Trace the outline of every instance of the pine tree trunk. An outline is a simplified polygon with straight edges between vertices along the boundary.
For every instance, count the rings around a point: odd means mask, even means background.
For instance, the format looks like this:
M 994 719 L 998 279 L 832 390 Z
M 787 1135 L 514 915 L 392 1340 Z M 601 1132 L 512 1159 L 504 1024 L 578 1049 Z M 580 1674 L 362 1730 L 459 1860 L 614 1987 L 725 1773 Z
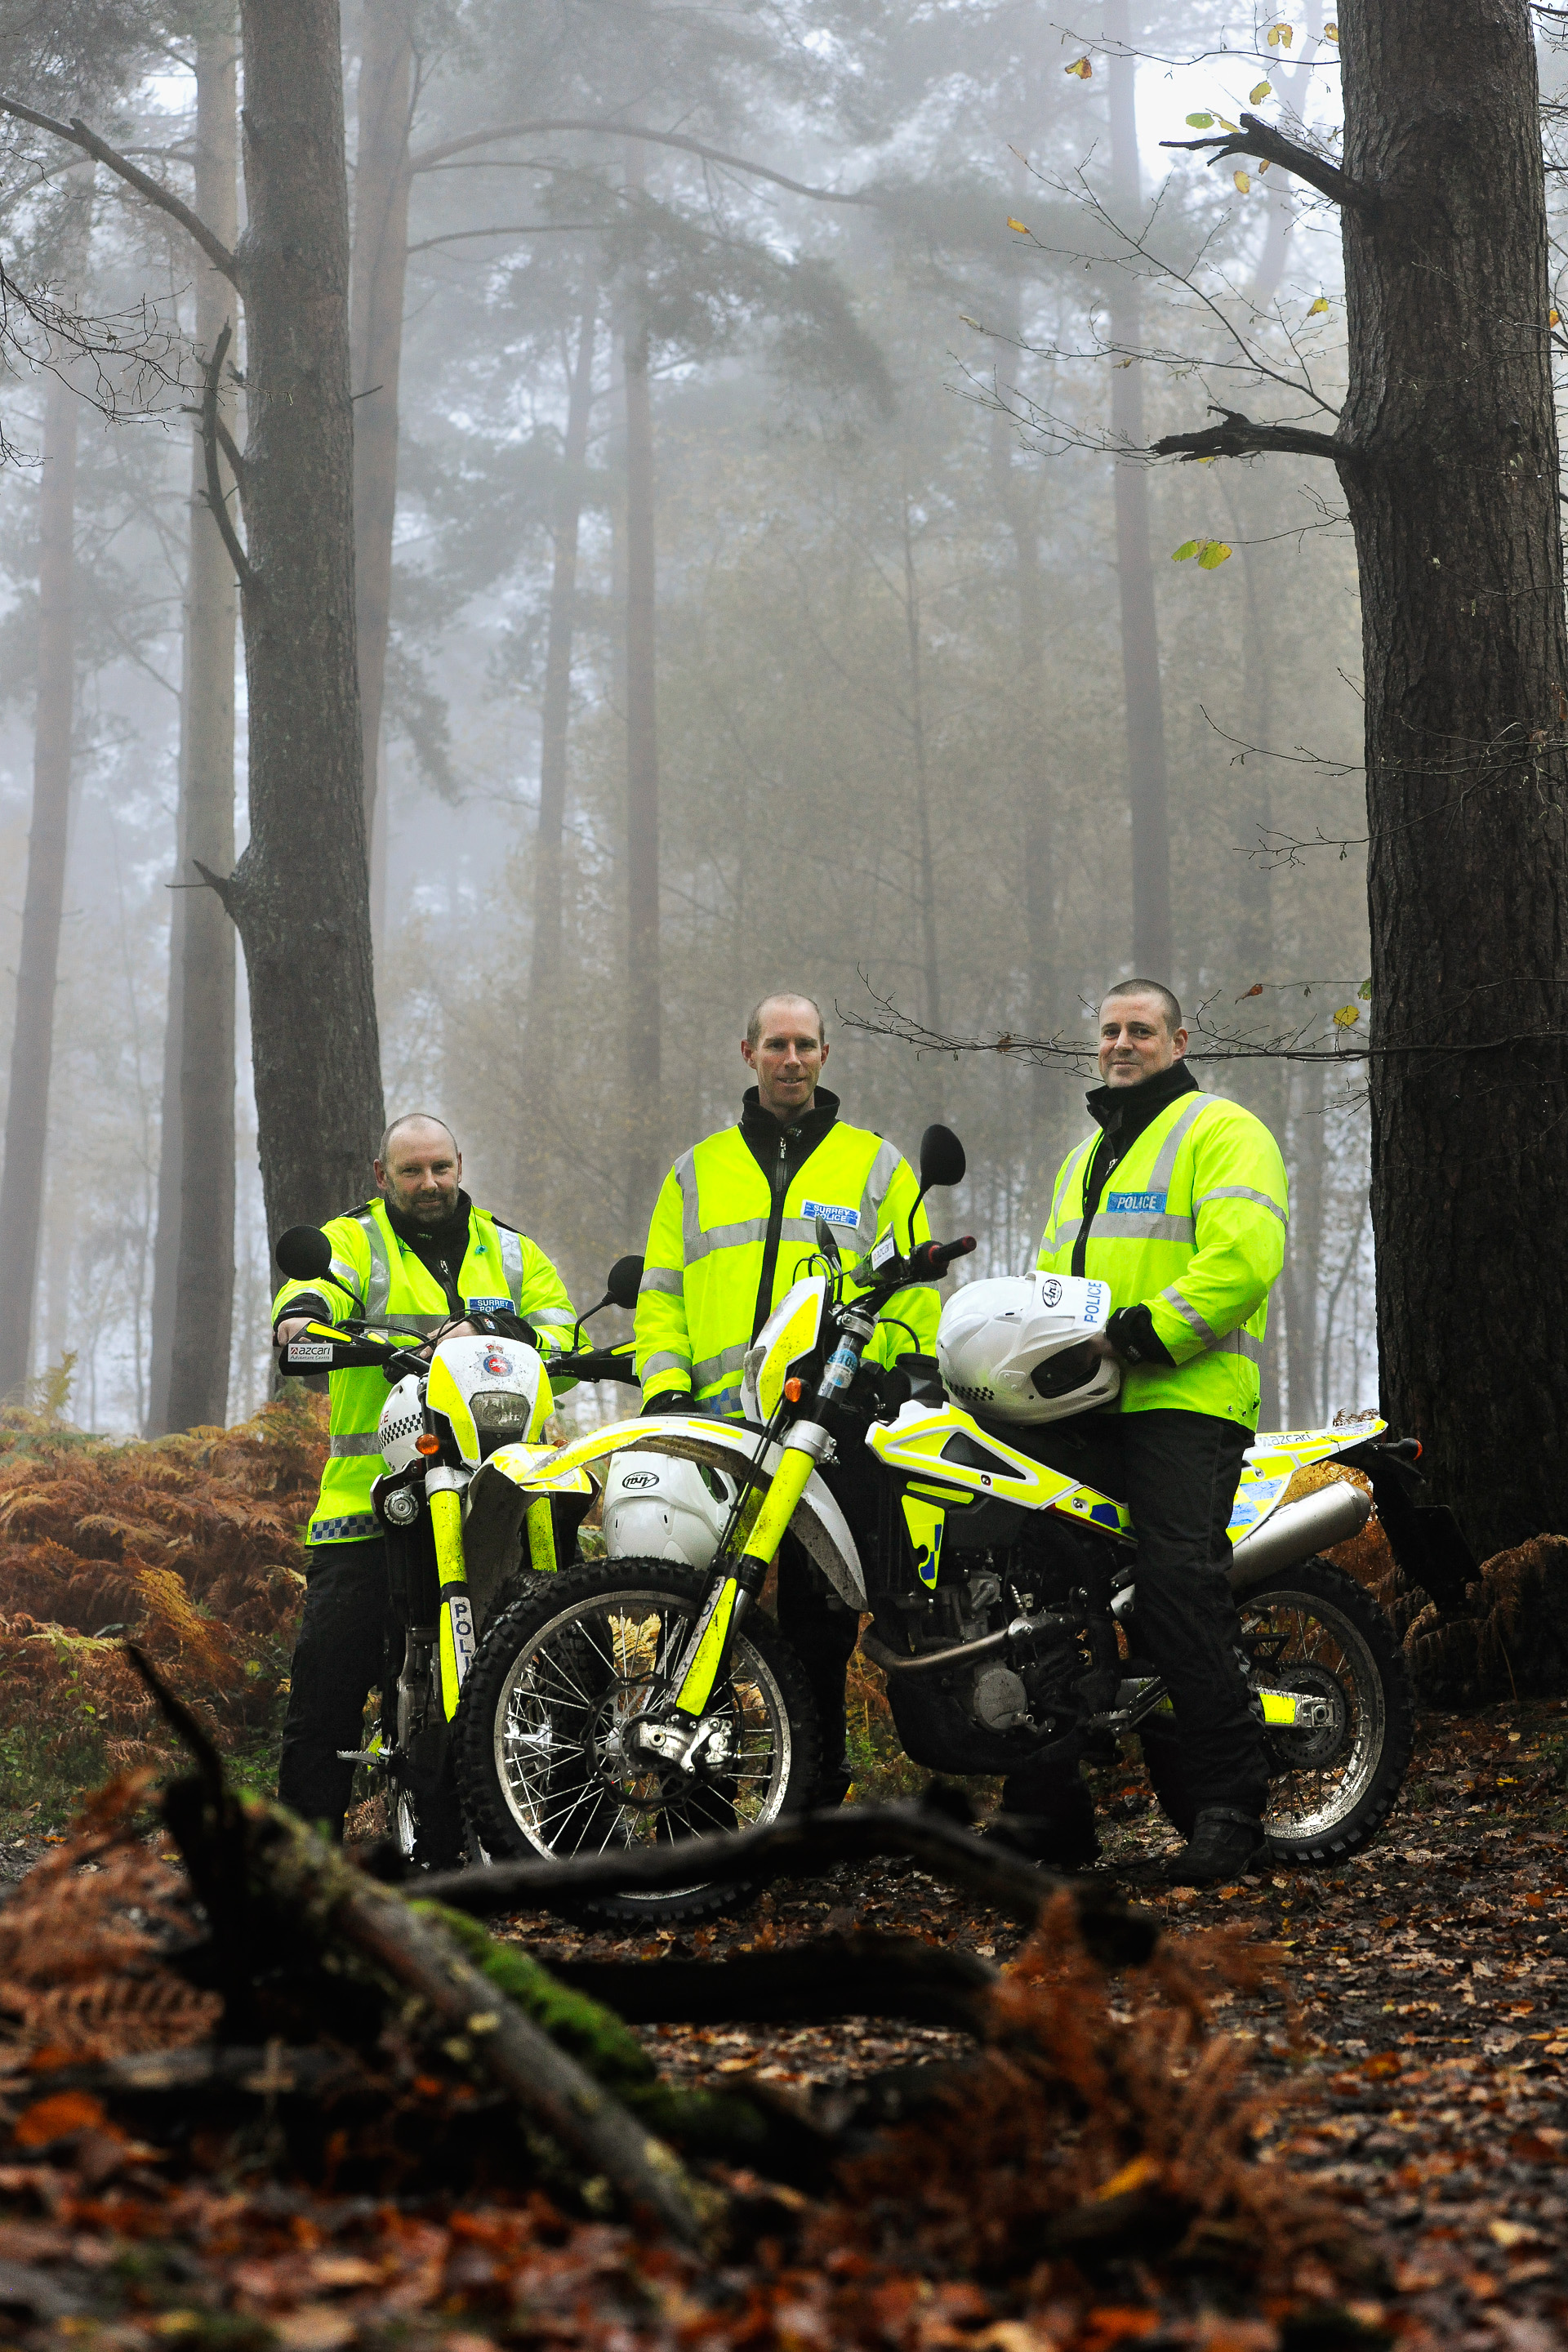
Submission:
M 1568 951 L 1563 919 L 1568 901 L 1568 688 L 1542 158 L 1531 22 L 1524 0 L 1384 0 L 1344 13 L 1345 170 L 1376 198 L 1343 216 L 1351 377 L 1342 432 L 1358 454 L 1341 467 L 1357 541 L 1363 609 L 1373 974 L 1373 1201 L 1384 1411 L 1416 1437 L 1481 1556 L 1568 1524 L 1568 1386 L 1562 1376 L 1568 1238 Z
M 351 371 L 354 404 L 354 498 L 356 628 L 364 759 L 365 833 L 374 841 L 378 799 L 397 476 L 399 380 L 405 295 L 410 178 L 408 163 L 413 48 L 409 0 L 377 0 L 365 8 L 359 84 L 351 304 Z
M 154 1255 L 148 1434 L 222 1423 L 226 1419 L 234 1278 L 235 1143 L 235 944 L 232 926 L 214 894 L 196 884 L 198 864 L 222 876 L 234 866 L 235 653 L 237 592 L 232 565 L 205 499 L 205 457 L 199 424 L 193 441 L 190 535 L 185 605 L 176 888 L 173 895 L 169 1008 L 165 1040 L 157 1236 Z M 197 38 L 195 210 L 226 246 L 237 234 L 237 35 L 233 24 Z M 196 348 L 210 353 L 232 306 L 230 289 L 203 255 L 196 255 Z M 232 425 L 233 394 L 222 392 L 219 411 Z
M 1026 971 L 1026 1034 L 1047 1038 L 1060 1024 L 1054 892 L 1054 780 L 1047 755 L 1048 734 L 1045 723 L 1044 660 L 1046 610 L 1036 499 L 1030 487 L 1019 479 L 1013 464 L 1014 435 L 1008 420 L 998 415 L 992 421 L 990 457 L 993 482 L 1003 520 L 1013 543 L 1017 631 L 1016 681 L 1022 742 L 1020 771 Z M 1037 1066 L 1031 1072 L 1030 1121 L 1037 1207 L 1047 1206 L 1054 1169 L 1053 1097 L 1049 1071 Z M 1009 322 L 1016 340 L 1021 325 L 1016 318 Z
M 910 724 L 916 809 L 915 844 L 918 904 L 921 921 L 921 963 L 923 1024 L 935 1034 L 942 1026 L 941 971 L 935 904 L 934 863 L 931 820 L 929 768 L 923 686 L 923 665 L 919 590 L 907 488 L 902 507 L 902 544 L 910 691 Z M 932 1119 L 938 1116 L 937 1061 L 931 1060 L 924 1093 Z
M 268 1234 L 299 1221 L 317 1222 L 365 1195 L 384 1114 L 372 962 L 354 608 L 353 442 L 348 324 L 349 243 L 337 0 L 244 0 L 244 156 L 248 219 L 239 253 L 247 327 L 246 515 L 251 578 L 242 596 L 249 707 L 251 835 L 225 894 L 246 951 L 263 1184 Z
M 1274 966 L 1273 871 L 1263 848 L 1273 825 L 1268 750 L 1272 737 L 1272 667 L 1264 567 L 1269 551 L 1259 544 L 1246 544 L 1241 551 L 1245 590 L 1243 698 L 1248 730 L 1258 748 L 1226 771 L 1236 791 L 1236 805 L 1225 826 L 1221 887 L 1230 897 L 1234 925 L 1231 998 L 1238 998 L 1256 982 L 1271 979 Z M 1260 1057 L 1229 1066 L 1227 1090 L 1259 1118 L 1283 1147 L 1288 1064 Z M 1271 1309 L 1261 1370 L 1260 1426 L 1266 1429 L 1280 1426 L 1280 1316 Z M 1245 488 L 1237 498 L 1237 536 L 1245 541 L 1261 540 L 1262 533 L 1250 529 Z M 1262 1000 L 1272 1013 L 1276 999 Z
M 554 1060 L 554 1004 L 562 982 L 560 961 L 564 935 L 563 859 L 577 570 L 585 459 L 593 402 L 593 374 L 598 320 L 597 277 L 589 276 L 575 360 L 572 373 L 563 450 L 563 473 L 556 517 L 541 729 L 540 803 L 535 848 L 533 925 L 527 1016 L 527 1066 L 532 1107 L 524 1131 L 531 1136 L 547 1132 Z
M 1137 974 L 1173 984 L 1174 970 L 1170 879 L 1168 781 L 1145 466 L 1138 459 L 1121 458 L 1114 464 L 1114 495 L 1128 756 L 1132 898 L 1132 961 Z M 1109 68 L 1112 201 L 1123 228 L 1140 226 L 1142 202 L 1136 113 L 1136 58 L 1113 53 Z M 1111 426 L 1118 446 L 1142 449 L 1145 441 L 1141 362 L 1112 374 Z M 1122 352 L 1137 352 L 1142 336 L 1139 281 L 1128 269 L 1110 273 L 1110 342 Z M 1105 0 L 1104 28 L 1108 42 L 1131 43 L 1129 0 Z
M 18 966 L 0 1208 L 0 1398 L 15 1393 L 27 1379 L 43 1196 L 56 992 L 68 845 L 75 646 L 73 532 L 79 399 L 69 386 L 50 373 L 46 383 L 38 552 L 39 613 L 33 803 Z
M 627 1106 L 626 1200 L 629 1231 L 643 1231 L 660 1170 L 660 1073 L 658 766 L 657 730 L 655 503 L 647 323 L 634 296 L 623 340 L 626 417 L 627 1010 Z
M 1320 1064 L 1300 1066 L 1294 1082 L 1294 1114 L 1291 1121 L 1290 1230 L 1282 1283 L 1285 1295 L 1289 1410 L 1291 1425 L 1299 1427 L 1315 1423 L 1321 1409 L 1318 1376 L 1319 1297 L 1325 1286 L 1321 1266 L 1326 1150 L 1324 1070 Z

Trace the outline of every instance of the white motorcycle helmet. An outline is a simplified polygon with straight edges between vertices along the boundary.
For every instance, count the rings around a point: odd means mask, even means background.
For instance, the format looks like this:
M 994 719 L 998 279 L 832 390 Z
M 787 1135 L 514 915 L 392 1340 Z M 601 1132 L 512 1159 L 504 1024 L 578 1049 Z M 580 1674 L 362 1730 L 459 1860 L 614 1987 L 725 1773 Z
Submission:
M 735 1480 L 711 1465 L 634 1448 L 613 1456 L 604 1485 L 602 1516 L 606 1552 L 610 1558 L 670 1559 L 704 1570 L 713 1559 L 738 1491 Z
M 1120 1391 L 1121 1369 L 1116 1360 L 1092 1355 L 1086 1343 L 1091 1335 L 1102 1331 L 1112 1311 L 1110 1286 L 1096 1280 L 1037 1273 L 1026 1276 L 984 1279 L 965 1285 L 948 1298 L 942 1311 L 936 1351 L 943 1384 L 952 1397 L 967 1410 L 1001 1422 L 1021 1424 L 1048 1423 L 1111 1402 Z

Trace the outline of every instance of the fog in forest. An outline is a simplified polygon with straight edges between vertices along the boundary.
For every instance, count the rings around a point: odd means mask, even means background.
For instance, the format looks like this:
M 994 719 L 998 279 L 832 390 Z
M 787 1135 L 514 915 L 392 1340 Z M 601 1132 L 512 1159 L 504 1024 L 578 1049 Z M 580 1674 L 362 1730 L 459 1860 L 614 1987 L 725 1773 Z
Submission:
M 1271 58 L 1269 103 L 1331 147 L 1340 104 L 1333 34 L 1320 1 L 1289 17 L 1105 5 L 1068 32 L 1040 5 L 704 5 L 348 0 L 342 58 L 353 234 L 360 619 L 374 603 L 374 505 L 396 496 L 369 862 L 386 1109 L 429 1108 L 456 1129 L 472 1196 L 536 1238 L 587 1307 L 614 1256 L 641 1248 L 653 1184 L 679 1150 L 737 1114 L 744 1015 L 769 987 L 803 987 L 822 1001 L 845 1114 L 912 1150 L 932 1118 L 963 1135 L 970 1178 L 933 1223 L 979 1236 L 973 1275 L 1032 1264 L 1056 1166 L 1083 1130 L 1089 1069 L 984 1050 L 1003 1036 L 1088 1045 L 1100 990 L 1136 968 L 1133 833 L 1167 799 L 1169 970 L 1203 1050 L 1216 1040 L 1369 1035 L 1356 561 L 1333 470 L 1316 459 L 1117 466 L 1115 448 L 1208 422 L 1211 403 L 1323 423 L 1344 385 L 1339 224 L 1296 182 L 1162 147 L 1258 104 L 1258 51 Z M 40 730 L 68 726 L 69 808 L 29 1379 L 72 1361 L 68 1417 L 103 1432 L 150 1425 L 174 910 L 216 905 L 176 843 L 182 756 L 194 757 L 193 407 L 201 401 L 203 257 L 177 224 L 39 131 L 10 124 L 0 215 L 6 273 L 102 318 L 161 321 L 159 365 L 61 357 L 63 378 L 12 349 L 0 387 L 8 461 L 0 471 L 0 1085 L 23 1050 L 16 990 Z M 1247 1101 L 1281 1138 L 1293 1191 L 1290 1260 L 1271 1304 L 1264 1423 L 1298 1424 L 1377 1402 L 1362 1066 L 1276 1057 L 1197 1063 L 1200 1084 Z M 199 48 L 218 92 L 236 38 L 220 8 L 79 7 L 46 57 L 28 7 L 5 0 L 10 42 L 51 119 L 78 115 L 168 187 L 191 192 Z M 237 957 L 234 1231 L 205 1234 L 215 1280 L 234 1265 L 227 1419 L 268 1394 L 270 1265 L 258 1159 L 244 957 Z M 40 562 L 70 439 L 68 716 L 40 688 Z M 247 840 L 246 681 L 235 631 L 234 835 Z M 1160 940 L 1162 875 L 1140 918 Z

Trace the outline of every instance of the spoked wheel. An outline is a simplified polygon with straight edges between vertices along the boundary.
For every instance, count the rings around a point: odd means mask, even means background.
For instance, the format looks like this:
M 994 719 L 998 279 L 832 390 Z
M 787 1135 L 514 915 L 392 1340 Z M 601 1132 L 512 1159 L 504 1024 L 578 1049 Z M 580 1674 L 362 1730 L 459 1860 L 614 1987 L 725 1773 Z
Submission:
M 1269 1726 L 1270 1795 L 1265 1825 L 1274 1859 L 1285 1867 L 1340 1862 L 1369 1842 L 1392 1811 L 1408 1769 L 1414 1737 L 1414 1698 L 1405 1657 L 1385 1614 L 1354 1580 L 1325 1559 L 1316 1558 L 1282 1572 L 1241 1598 L 1239 1608 L 1254 1689 L 1294 1695 L 1301 1719 L 1296 1727 Z M 1173 1721 L 1163 1717 L 1152 1721 L 1143 1735 L 1144 1761 L 1163 1808 L 1183 1834 L 1190 1833 L 1194 1812 L 1185 1788 Z
M 816 1777 L 818 1739 L 814 1707 L 802 1666 L 771 1619 L 753 1611 L 732 1644 L 728 1683 L 714 1692 L 708 1713 L 727 1720 L 729 1737 L 721 1764 L 689 1773 L 656 1765 L 634 1747 L 634 1729 L 658 1700 L 707 1586 L 705 1574 L 668 1561 L 621 1559 L 562 1574 L 520 1599 L 490 1623 L 466 1683 L 454 1729 L 459 1789 L 470 1826 L 490 1857 L 594 1855 L 763 1825 L 806 1803 Z M 598 1916 L 623 1920 L 691 1919 L 715 1914 L 752 1893 L 751 1885 L 730 1881 L 665 1893 L 596 1898 L 580 1907 Z

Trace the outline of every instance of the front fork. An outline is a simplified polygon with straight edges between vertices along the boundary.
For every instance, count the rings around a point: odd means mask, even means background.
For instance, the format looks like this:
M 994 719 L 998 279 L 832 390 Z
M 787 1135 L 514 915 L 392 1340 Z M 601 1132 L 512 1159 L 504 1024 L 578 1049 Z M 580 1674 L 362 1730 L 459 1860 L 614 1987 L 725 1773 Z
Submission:
M 473 1612 L 468 1588 L 462 1523 L 462 1498 L 467 1481 L 464 1475 L 440 1465 L 426 1474 L 426 1488 L 434 1539 L 437 1574 L 440 1692 L 443 1713 L 449 1722 L 458 1710 L 462 1685 L 475 1655 Z
M 714 1579 L 673 1671 L 674 1713 L 667 1723 L 644 1725 L 640 1738 L 647 1749 L 689 1770 L 695 1766 L 700 1721 L 724 1673 L 736 1633 L 758 1595 L 814 1471 L 833 1443 L 821 1418 L 795 1423 L 784 1442 L 782 1457 L 734 1565 Z M 819 1412 L 828 1410 L 852 1382 L 875 1327 L 871 1318 L 857 1314 L 841 1318 L 841 1336 L 824 1370 L 815 1402 Z

